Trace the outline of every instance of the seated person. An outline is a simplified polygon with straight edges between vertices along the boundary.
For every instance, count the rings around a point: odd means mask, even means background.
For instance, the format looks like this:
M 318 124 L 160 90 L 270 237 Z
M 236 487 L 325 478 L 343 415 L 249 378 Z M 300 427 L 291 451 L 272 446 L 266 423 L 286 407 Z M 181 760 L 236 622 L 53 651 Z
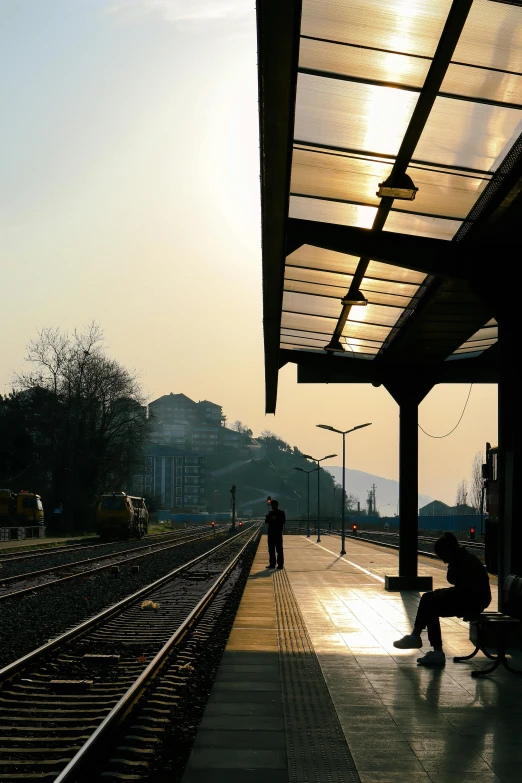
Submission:
M 445 665 L 439 617 L 460 617 L 473 614 L 478 614 L 486 609 L 491 600 L 491 594 L 487 570 L 477 557 L 460 545 L 456 537 L 447 531 L 434 545 L 434 552 L 448 565 L 447 580 L 453 587 L 434 590 L 423 594 L 420 601 L 414 626 L 412 633 L 394 642 L 394 647 L 401 649 L 413 649 L 422 647 L 421 633 L 427 627 L 428 639 L 434 650 L 427 653 L 424 657 L 417 659 L 417 663 L 423 665 Z

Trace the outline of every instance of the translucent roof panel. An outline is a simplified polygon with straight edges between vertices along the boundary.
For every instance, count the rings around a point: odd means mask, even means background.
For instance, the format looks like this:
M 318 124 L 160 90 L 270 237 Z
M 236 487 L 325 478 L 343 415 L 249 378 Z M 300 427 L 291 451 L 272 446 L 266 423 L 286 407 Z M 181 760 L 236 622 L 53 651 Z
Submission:
M 313 37 L 350 43 L 431 57 L 434 53 L 451 5 L 451 0 L 303 0 L 301 34 Z
M 391 170 L 391 164 L 334 153 L 301 149 L 294 149 L 292 166 L 291 191 L 292 195 L 308 195 L 329 199 L 347 200 L 372 206 L 381 203 L 376 194 L 379 183 L 386 179 Z M 419 190 L 413 202 L 404 201 L 396 204 L 403 210 L 438 216 L 465 218 L 489 179 L 419 167 L 409 168 L 407 173 L 411 176 Z
M 281 328 L 324 334 L 329 340 L 333 333 L 337 319 L 316 316 L 290 312 L 282 311 Z M 370 341 L 378 347 L 383 343 L 391 330 L 391 326 L 377 325 L 349 319 L 346 323 L 342 333 L 344 337 L 361 339 Z
M 310 284 L 314 284 L 326 287 L 338 287 L 345 290 L 350 286 L 352 279 L 352 275 L 341 274 L 300 267 L 293 264 L 291 265 L 287 262 L 285 270 L 285 281 L 298 281 Z
M 522 112 L 519 110 L 445 98 L 439 96 L 436 100 L 414 153 L 415 158 L 450 166 L 454 165 L 487 171 L 495 171 L 522 130 Z
M 476 332 L 452 354 L 452 355 L 474 352 L 482 352 L 498 341 L 498 324 L 493 318 L 483 327 Z
M 358 257 L 308 245 L 304 245 L 287 257 L 285 274 L 290 278 L 314 282 L 341 286 L 343 278 L 350 281 L 359 261 Z M 363 282 L 368 289 L 384 293 L 389 291 L 404 296 L 412 296 L 416 293 L 417 287 L 424 281 L 426 274 L 396 266 L 370 260 Z
M 449 66 L 441 87 L 441 92 L 493 101 L 509 103 L 518 105 L 522 104 L 522 75 L 517 73 L 507 73 L 462 65 L 453 64 Z
M 324 343 L 325 337 L 324 333 L 304 332 L 297 329 L 285 328 L 281 328 L 281 335 L 288 337 L 299 337 L 316 343 L 319 342 Z
M 342 299 L 347 294 L 347 288 L 319 285 L 311 283 L 292 280 L 285 277 L 284 290 L 291 292 L 310 294 L 317 296 L 333 296 Z M 370 304 L 384 305 L 403 309 L 408 306 L 411 298 L 390 293 L 381 293 L 371 290 L 371 285 L 372 281 L 366 281 L 365 285 L 360 289 Z
M 350 316 L 346 323 L 342 333 L 344 337 L 351 338 L 365 339 L 370 340 L 384 342 L 391 330 L 391 326 L 388 327 L 355 321 L 355 316 Z
M 329 198 L 349 199 L 351 201 L 378 206 L 380 201 L 376 194 L 378 183 L 384 180 L 391 171 L 391 164 L 377 161 L 302 149 L 294 149 L 292 166 L 291 193 L 312 195 Z
M 353 275 L 357 267 L 359 258 L 355 256 L 328 250 L 309 245 L 303 245 L 287 257 L 286 261 L 287 267 L 294 264 L 298 266 L 321 271 L 330 271 L 339 274 Z
M 339 298 L 322 297 L 285 291 L 283 298 L 283 311 L 308 314 L 319 316 L 325 316 L 331 318 L 338 318 L 341 312 L 342 306 Z
M 345 76 L 399 84 L 417 88 L 421 88 L 430 65 L 430 59 L 422 59 L 405 55 L 345 45 L 324 41 L 300 38 L 299 67 L 328 73 L 333 73 Z
M 417 89 L 422 87 L 430 65 L 431 59 L 415 57 L 390 51 L 381 51 L 327 41 L 300 38 L 299 68 L 356 79 L 368 80 Z M 522 105 L 522 77 L 520 73 L 491 68 L 479 67 L 451 62 L 441 86 L 441 92 L 464 97 Z
M 345 225 L 355 226 L 363 228 L 371 228 L 377 211 L 377 207 L 362 206 L 310 198 L 296 197 L 290 197 L 289 217 Z
M 298 74 L 294 137 L 300 141 L 393 155 L 397 153 L 418 98 L 418 93 L 388 87 L 376 86 L 354 82 L 347 82 L 305 74 Z
M 522 72 L 522 13 L 520 7 L 504 3 L 492 2 L 488 0 L 474 0 L 452 60 L 516 72 Z
M 375 261 L 370 261 L 366 271 L 364 281 L 370 278 L 408 283 L 419 285 L 424 281 L 426 275 L 423 273 Z
M 418 236 L 423 236 L 451 240 L 461 225 L 460 221 L 438 218 L 433 218 L 409 214 L 392 210 L 387 219 L 384 230 L 401 233 L 406 233 Z

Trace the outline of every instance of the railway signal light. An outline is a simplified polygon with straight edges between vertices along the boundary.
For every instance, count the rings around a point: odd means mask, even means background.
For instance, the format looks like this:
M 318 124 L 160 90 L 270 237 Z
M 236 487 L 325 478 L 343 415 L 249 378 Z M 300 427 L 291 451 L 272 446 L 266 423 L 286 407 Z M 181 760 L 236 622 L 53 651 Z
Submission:
M 270 505 L 272 501 L 272 500 L 271 496 L 268 496 L 267 499 L 267 505 Z
M 469 540 L 475 540 L 475 534 L 476 530 L 474 526 L 471 526 L 469 530 Z
M 211 527 L 214 528 L 215 526 L 215 521 L 211 521 Z
M 352 531 L 353 535 L 356 535 L 357 533 L 357 525 L 358 524 L 354 523 L 352 525 Z
M 239 521 L 238 524 L 239 527 L 242 527 L 243 523 L 242 521 Z

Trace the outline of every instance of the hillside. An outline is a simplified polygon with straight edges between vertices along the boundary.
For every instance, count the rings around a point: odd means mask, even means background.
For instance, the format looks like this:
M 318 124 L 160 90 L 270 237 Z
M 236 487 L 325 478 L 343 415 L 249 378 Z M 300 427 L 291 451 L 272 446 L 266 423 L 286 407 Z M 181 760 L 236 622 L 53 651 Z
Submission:
M 382 516 L 393 516 L 397 511 L 399 485 L 398 481 L 385 478 L 357 470 L 346 469 L 345 473 L 346 491 L 347 495 L 355 495 L 361 503 L 361 509 L 365 509 L 368 492 L 374 483 L 376 485 L 377 507 Z M 339 485 L 342 481 L 342 466 L 331 466 L 326 468 Z M 418 494 L 419 509 L 434 499 L 424 494 Z

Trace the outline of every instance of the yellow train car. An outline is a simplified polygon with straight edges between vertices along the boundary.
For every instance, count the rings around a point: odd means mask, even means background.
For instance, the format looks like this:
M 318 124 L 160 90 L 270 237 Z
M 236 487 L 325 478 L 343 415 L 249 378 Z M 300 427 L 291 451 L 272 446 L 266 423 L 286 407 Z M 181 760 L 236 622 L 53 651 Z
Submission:
M 7 489 L 0 489 L 0 526 L 28 526 L 44 525 L 44 511 L 40 495 L 23 490 L 17 493 Z
M 98 502 L 96 510 L 96 530 L 102 539 L 119 539 L 140 538 L 148 534 L 148 511 L 144 499 L 139 497 L 130 496 L 123 492 L 113 492 L 102 495 Z

